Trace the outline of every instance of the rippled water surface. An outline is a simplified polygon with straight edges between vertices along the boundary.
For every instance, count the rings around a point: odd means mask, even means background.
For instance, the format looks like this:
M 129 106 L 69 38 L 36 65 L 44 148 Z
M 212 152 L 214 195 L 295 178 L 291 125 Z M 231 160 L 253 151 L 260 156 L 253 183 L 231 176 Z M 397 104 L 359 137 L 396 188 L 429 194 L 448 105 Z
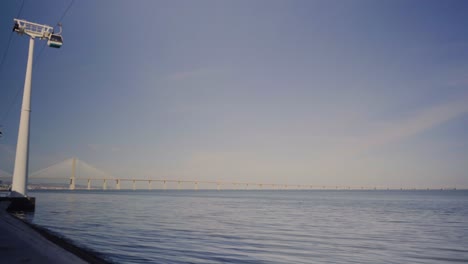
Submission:
M 171 191 L 52 191 L 30 192 L 38 200 L 33 222 L 65 236 L 75 242 L 102 253 L 110 260 L 119 263 L 468 263 L 468 191 Z

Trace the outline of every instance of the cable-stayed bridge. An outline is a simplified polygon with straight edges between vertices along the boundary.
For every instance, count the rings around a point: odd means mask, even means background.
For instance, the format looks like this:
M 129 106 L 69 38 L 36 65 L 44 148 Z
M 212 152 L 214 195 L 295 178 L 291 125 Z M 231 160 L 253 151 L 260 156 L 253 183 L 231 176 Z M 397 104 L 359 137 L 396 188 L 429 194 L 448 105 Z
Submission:
M 28 189 L 68 189 L 72 190 L 79 189 L 84 189 L 93 190 L 100 189 L 104 190 L 111 189 L 125 189 L 130 190 L 145 189 L 149 190 L 156 189 L 191 189 L 195 190 L 202 189 L 233 189 L 237 190 L 246 189 L 323 189 L 331 187 L 321 186 L 303 185 L 249 182 L 237 182 L 217 181 L 195 180 L 164 178 L 155 179 L 151 178 L 118 178 L 82 160 L 75 158 L 71 158 L 31 173 L 28 178 Z M 0 179 L 5 183 L 11 182 L 11 174 L 5 172 L 0 175 Z
M 119 190 L 146 190 L 187 189 L 196 190 L 201 189 L 234 190 L 336 190 L 363 190 L 390 189 L 385 187 L 335 186 L 327 186 L 296 184 L 266 183 L 256 182 L 216 181 L 165 178 L 129 178 L 116 177 L 82 160 L 75 158 L 70 158 L 29 174 L 28 181 L 28 189 L 58 189 L 81 190 L 106 190 L 110 189 Z M 4 189 L 12 182 L 12 174 L 0 169 L 0 187 Z M 396 188 L 410 190 L 421 189 L 425 190 L 430 188 Z M 456 189 L 454 188 L 441 188 L 444 189 Z
M 75 189 L 77 181 L 81 182 L 85 181 L 90 183 L 105 179 L 110 180 L 114 179 L 111 175 L 95 167 L 84 161 L 74 158 L 68 159 L 31 173 L 29 174 L 28 178 L 29 188 L 53 188 L 62 189 L 65 187 L 69 189 Z M 4 183 L 11 182 L 12 174 L 2 171 L 4 173 L 0 173 L 0 178 Z

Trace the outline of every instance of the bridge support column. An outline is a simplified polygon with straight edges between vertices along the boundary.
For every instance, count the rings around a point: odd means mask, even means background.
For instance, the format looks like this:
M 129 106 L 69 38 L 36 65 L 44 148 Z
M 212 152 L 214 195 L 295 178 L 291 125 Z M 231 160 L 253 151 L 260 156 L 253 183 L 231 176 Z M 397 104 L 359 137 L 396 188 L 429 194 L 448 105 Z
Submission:
M 116 182 L 116 188 L 119 190 L 121 190 L 121 184 L 120 179 L 117 179 Z
M 88 179 L 87 182 L 87 189 L 90 190 L 91 188 L 91 179 Z
M 70 184 L 69 189 L 71 190 L 75 190 L 76 186 L 75 182 L 76 178 L 76 173 L 75 175 L 76 167 L 76 158 L 73 158 L 72 161 L 72 174 L 70 180 Z
M 70 178 L 69 189 L 70 190 L 75 190 L 75 183 L 74 178 Z

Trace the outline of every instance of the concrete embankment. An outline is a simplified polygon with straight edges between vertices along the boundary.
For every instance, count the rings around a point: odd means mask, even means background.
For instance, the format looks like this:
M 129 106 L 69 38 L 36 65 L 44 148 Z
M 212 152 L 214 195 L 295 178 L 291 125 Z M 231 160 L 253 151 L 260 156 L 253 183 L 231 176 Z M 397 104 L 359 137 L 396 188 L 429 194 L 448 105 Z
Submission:
M 86 250 L 80 248 L 59 237 L 52 234 L 46 230 L 27 223 L 9 214 L 6 210 L 8 206 L 8 202 L 0 202 L 0 263 L 45 263 L 56 264 L 109 263 L 101 258 Z

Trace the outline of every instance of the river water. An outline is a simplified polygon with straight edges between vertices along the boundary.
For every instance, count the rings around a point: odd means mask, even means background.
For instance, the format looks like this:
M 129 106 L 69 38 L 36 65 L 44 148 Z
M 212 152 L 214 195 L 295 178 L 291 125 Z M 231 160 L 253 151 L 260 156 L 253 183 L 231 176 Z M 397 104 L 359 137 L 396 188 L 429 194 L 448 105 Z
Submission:
M 314 191 L 227 191 L 154 190 L 150 191 L 36 191 L 28 193 L 37 198 L 37 205 L 33 222 L 63 236 L 80 245 L 101 253 L 108 260 L 118 263 L 468 263 L 468 191 Z

